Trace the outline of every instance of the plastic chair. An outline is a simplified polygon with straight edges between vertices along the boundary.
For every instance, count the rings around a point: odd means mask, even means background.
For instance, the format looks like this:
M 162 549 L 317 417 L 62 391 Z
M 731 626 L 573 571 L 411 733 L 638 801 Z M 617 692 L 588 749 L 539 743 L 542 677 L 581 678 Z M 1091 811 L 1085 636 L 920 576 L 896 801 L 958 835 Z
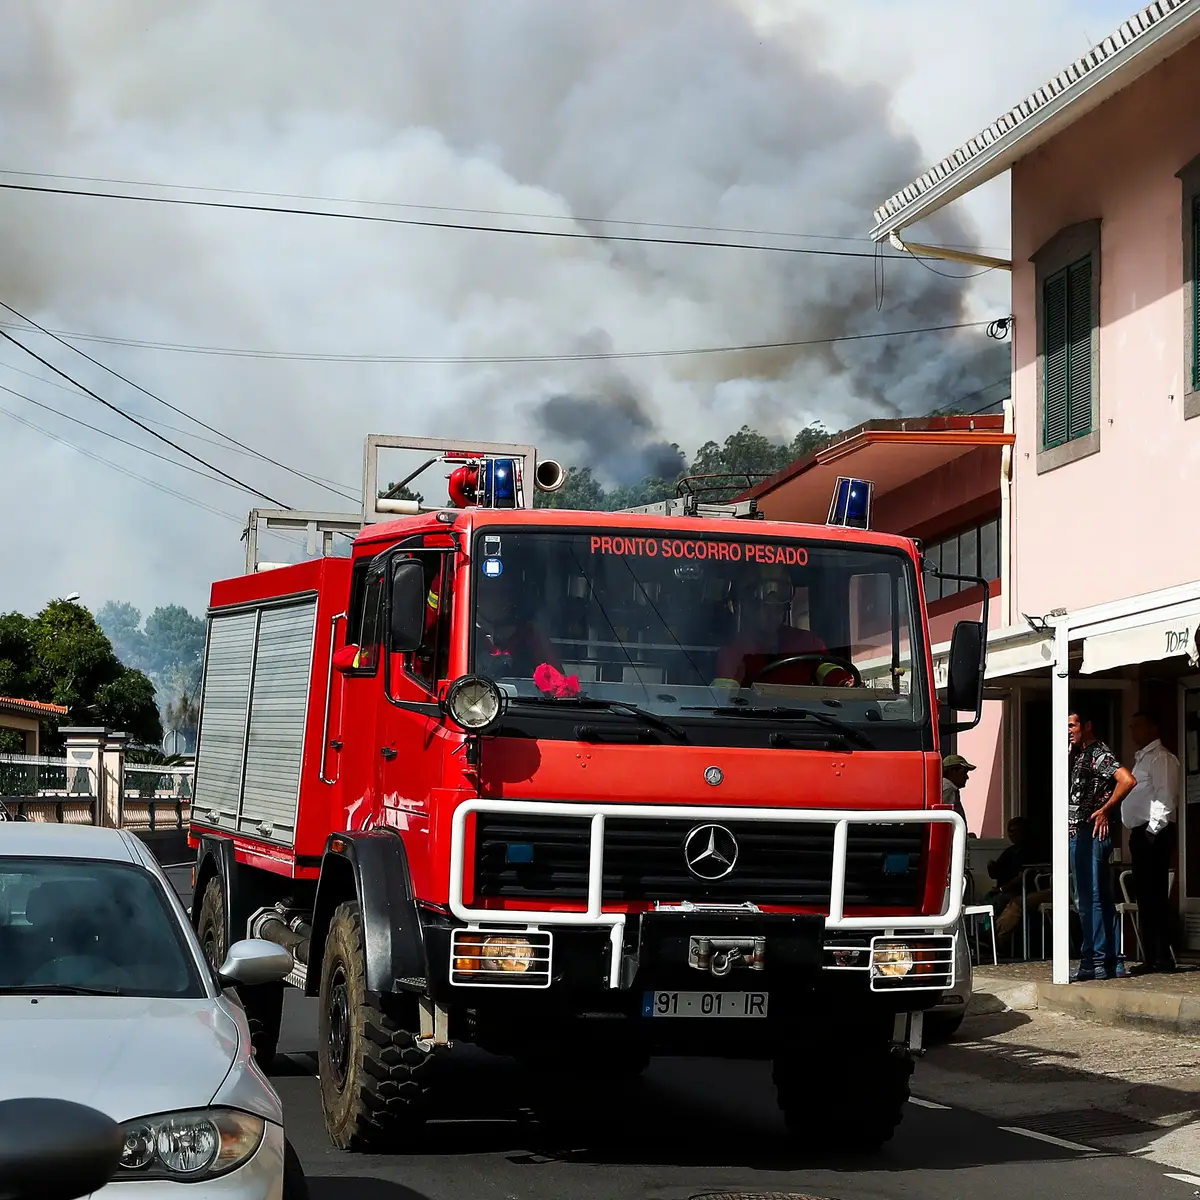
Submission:
M 1053 901 L 1046 901 L 1039 904 L 1038 909 L 1041 921 L 1041 949 L 1042 959 L 1046 960 L 1046 918 L 1053 915 Z M 1075 893 L 1073 876 L 1069 884 L 1070 895 L 1069 914 L 1068 919 L 1071 914 L 1078 915 L 1077 898 Z M 1047 875 L 1037 875 L 1035 879 L 1035 890 L 1044 891 L 1051 882 L 1053 876 Z
M 995 913 L 993 905 L 989 904 L 967 905 L 962 910 L 964 920 L 984 916 L 989 917 L 989 930 L 991 938 L 994 965 L 998 963 L 998 958 L 995 933 Z M 975 943 L 975 955 L 977 963 L 980 958 L 979 930 L 977 922 L 973 927 Z
M 1136 900 L 1130 897 L 1129 882 L 1133 875 L 1131 868 L 1121 871 L 1118 880 L 1123 899 L 1116 907 L 1120 924 L 1119 941 L 1119 950 L 1123 959 L 1125 950 L 1125 917 L 1129 916 L 1133 925 L 1140 963 L 1145 961 L 1145 953 L 1140 934 L 1140 926 L 1138 918 L 1138 906 Z M 1173 890 L 1176 872 L 1172 869 L 1168 873 L 1168 897 Z M 1175 960 L 1175 953 L 1172 947 L 1172 959 Z

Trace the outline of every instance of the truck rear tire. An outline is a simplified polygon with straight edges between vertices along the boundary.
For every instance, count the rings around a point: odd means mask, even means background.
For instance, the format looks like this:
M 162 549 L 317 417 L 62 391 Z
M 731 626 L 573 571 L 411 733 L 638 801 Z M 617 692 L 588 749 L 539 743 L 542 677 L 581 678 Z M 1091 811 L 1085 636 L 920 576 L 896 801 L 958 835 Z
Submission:
M 262 1070 L 269 1070 L 276 1057 L 282 1017 L 283 984 L 267 984 L 256 987 L 236 987 L 236 991 L 247 1017 L 255 1059 Z M 197 921 L 197 933 L 206 957 L 215 972 L 224 961 L 229 945 L 228 931 L 226 927 L 224 887 L 220 875 L 213 875 L 206 883 L 201 899 Z
M 402 1016 L 400 1007 L 409 997 L 374 998 L 366 992 L 366 967 L 359 904 L 345 901 L 334 910 L 325 940 L 319 991 L 318 1062 L 322 1108 L 329 1138 L 338 1149 L 357 1151 L 390 1150 L 418 1129 L 425 1115 L 431 1056 L 416 1043 L 417 1008 Z
M 904 1114 L 909 1098 L 909 1084 L 914 1065 L 909 1055 L 887 1045 L 834 1048 L 828 1059 L 813 1052 L 792 1051 L 774 1059 L 773 1078 L 780 1108 L 790 1133 L 808 1147 L 836 1152 L 874 1152 L 891 1139 Z

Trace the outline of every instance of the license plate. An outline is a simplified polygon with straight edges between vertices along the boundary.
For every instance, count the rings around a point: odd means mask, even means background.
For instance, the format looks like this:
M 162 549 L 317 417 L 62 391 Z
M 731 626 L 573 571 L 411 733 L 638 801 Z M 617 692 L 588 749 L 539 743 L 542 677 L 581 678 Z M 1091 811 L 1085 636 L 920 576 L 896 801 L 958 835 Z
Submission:
M 767 1016 L 768 994 L 764 992 L 719 991 L 715 992 L 687 991 L 651 991 L 644 994 L 642 1013 L 644 1017 L 709 1018 L 763 1018 Z

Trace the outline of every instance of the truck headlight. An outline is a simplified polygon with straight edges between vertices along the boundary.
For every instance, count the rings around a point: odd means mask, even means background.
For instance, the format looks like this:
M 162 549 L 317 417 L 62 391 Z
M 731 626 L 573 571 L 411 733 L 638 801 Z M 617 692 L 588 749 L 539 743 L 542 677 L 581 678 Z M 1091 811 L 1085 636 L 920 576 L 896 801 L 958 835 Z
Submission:
M 202 1109 L 168 1113 L 126 1122 L 122 1126 L 124 1141 L 117 1180 L 160 1179 L 189 1182 L 215 1178 L 237 1169 L 256 1152 L 263 1139 L 265 1124 L 263 1118 L 239 1111 L 222 1109 Z
M 874 945 L 872 956 L 872 968 L 881 975 L 894 978 L 908 976 L 914 970 L 914 958 L 911 948 L 903 942 L 879 942 Z
M 503 707 L 503 698 L 499 688 L 492 680 L 482 676 L 467 675 L 455 680 L 448 690 L 444 703 L 446 712 L 461 728 L 478 733 L 490 726 L 500 717 Z
M 454 962 L 455 970 L 461 972 L 493 971 L 526 972 L 533 966 L 536 955 L 529 938 L 517 935 L 502 934 L 498 935 L 467 935 L 459 937 L 456 944 L 457 953 Z

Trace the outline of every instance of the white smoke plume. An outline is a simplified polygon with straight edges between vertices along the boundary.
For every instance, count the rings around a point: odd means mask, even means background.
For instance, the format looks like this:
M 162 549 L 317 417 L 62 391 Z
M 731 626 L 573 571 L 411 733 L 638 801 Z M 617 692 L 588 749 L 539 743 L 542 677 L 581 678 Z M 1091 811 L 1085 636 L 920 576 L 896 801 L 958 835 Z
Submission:
M 177 7 L 152 0 L 9 0 L 0 50 L 0 166 L 12 170 L 528 214 L 558 219 L 339 205 L 340 210 L 525 227 L 767 242 L 869 252 L 867 243 L 591 224 L 586 218 L 862 238 L 875 205 L 926 167 L 929 154 L 895 121 L 888 84 L 852 82 L 820 65 L 830 30 L 815 3 L 781 24 L 732 0 L 346 0 L 201 0 Z M 880 309 L 871 259 L 528 237 L 9 192 L 0 192 L 0 298 L 52 328 L 168 343 L 326 353 L 493 357 L 694 348 L 823 338 L 954 323 L 969 316 L 967 287 L 911 263 L 888 263 Z M 1003 377 L 1008 353 L 974 331 L 747 353 L 523 364 L 383 364 L 260 359 L 86 343 L 86 350 L 197 417 L 282 461 L 358 489 L 363 435 L 372 431 L 539 441 L 542 451 L 579 462 L 596 447 L 608 482 L 636 479 L 670 441 L 692 450 L 746 422 L 784 439 L 812 420 L 840 429 L 871 417 L 926 412 Z M 240 570 L 239 526 L 126 478 L 0 414 L 0 552 L 7 563 L 0 609 L 38 607 L 48 596 L 78 590 L 93 608 L 109 598 L 203 606 L 209 581 Z M 349 509 L 354 506 L 266 464 L 189 436 L 202 431 L 38 335 L 17 336 L 129 411 L 190 431 L 170 436 L 292 506 Z M 0 407 L 241 519 L 255 500 L 142 455 L 0 392 Z M 89 400 L 0 367 L 0 383 L 146 446 L 154 443 Z M 944 216 L 930 233 L 948 243 L 979 244 L 969 217 Z M 0 363 L 47 376 L 10 345 Z

